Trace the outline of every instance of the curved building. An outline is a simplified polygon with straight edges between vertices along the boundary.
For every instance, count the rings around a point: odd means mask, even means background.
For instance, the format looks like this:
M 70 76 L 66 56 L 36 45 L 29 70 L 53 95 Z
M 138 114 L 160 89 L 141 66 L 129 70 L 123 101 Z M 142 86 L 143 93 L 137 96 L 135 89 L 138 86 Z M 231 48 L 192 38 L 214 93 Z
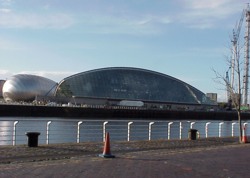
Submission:
M 136 68 L 122 67 L 115 67 L 111 68 L 105 68 L 88 71 L 77 74 L 66 78 L 60 82 L 56 91 L 56 97 L 82 97 L 105 98 L 128 100 L 150 101 L 157 102 L 172 102 L 177 103 L 200 104 L 216 104 L 207 98 L 205 94 L 188 84 L 182 81 L 167 75 L 160 73 L 148 70 Z
M 38 96 L 51 96 L 54 94 L 57 84 L 57 83 L 49 79 L 42 77 L 33 75 L 23 74 L 19 74 L 13 76 L 4 83 L 2 91 L 5 101 L 32 101 Z
M 5 80 L 0 80 L 0 98 L 4 97 L 3 96 L 2 93 L 2 89 L 5 82 Z

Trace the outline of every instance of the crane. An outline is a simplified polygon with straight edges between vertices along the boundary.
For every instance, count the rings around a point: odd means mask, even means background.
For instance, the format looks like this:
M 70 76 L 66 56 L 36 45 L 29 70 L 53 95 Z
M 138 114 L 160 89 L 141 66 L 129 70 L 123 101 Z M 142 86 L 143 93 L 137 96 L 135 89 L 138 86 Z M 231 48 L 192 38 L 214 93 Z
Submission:
M 243 105 L 246 106 L 248 105 L 248 88 L 249 68 L 249 44 L 250 28 L 250 14 L 249 3 L 246 10 L 246 23 L 245 40 L 245 61 L 244 65 L 243 86 Z
M 235 60 L 239 57 L 238 54 L 238 49 L 239 37 L 243 21 L 245 13 L 245 10 L 243 10 L 241 16 L 239 23 L 236 23 L 235 29 L 233 29 L 233 37 L 231 41 L 233 46 L 232 51 L 233 55 L 232 53 L 231 66 L 230 64 L 231 70 L 231 87 L 235 86 L 234 85 L 234 77 L 235 73 L 234 75 L 235 69 Z
M 229 68 L 226 72 L 226 86 L 227 96 L 228 102 L 231 98 L 230 91 L 230 85 L 229 74 L 228 76 L 229 71 L 231 68 L 230 66 Z

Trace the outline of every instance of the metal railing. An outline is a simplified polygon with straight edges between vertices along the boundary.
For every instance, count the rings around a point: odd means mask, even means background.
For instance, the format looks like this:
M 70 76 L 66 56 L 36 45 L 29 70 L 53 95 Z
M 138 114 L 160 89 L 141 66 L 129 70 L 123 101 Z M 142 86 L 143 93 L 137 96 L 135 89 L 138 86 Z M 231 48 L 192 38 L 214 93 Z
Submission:
M 76 120 L 56 119 L 52 120 L 34 119 L 23 119 L 21 120 L 0 120 L 0 145 L 12 145 L 27 144 L 27 139 L 26 132 L 40 132 L 39 140 L 39 144 L 64 143 L 96 142 L 104 141 L 106 132 L 110 132 L 110 139 L 117 141 L 136 141 L 140 140 L 175 139 L 187 139 L 190 128 L 198 130 L 197 136 L 201 138 L 216 137 L 234 137 L 239 135 L 239 127 L 238 122 L 234 121 L 159 121 L 141 121 L 135 120 L 131 121 L 123 120 L 114 120 L 110 121 L 106 120 Z M 244 126 L 247 126 L 248 122 L 243 122 Z

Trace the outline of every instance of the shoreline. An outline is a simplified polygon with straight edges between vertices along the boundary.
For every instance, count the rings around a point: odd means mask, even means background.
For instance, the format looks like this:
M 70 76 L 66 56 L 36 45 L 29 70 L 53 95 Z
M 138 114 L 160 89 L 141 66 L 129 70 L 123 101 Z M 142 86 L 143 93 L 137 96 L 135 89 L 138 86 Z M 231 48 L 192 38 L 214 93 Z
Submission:
M 130 109 L 124 109 L 120 108 L 116 109 L 100 108 L 94 108 L 72 107 L 45 106 L 21 105 L 14 105 L 0 104 L 0 116 L 3 117 L 54 117 L 77 118 L 85 118 L 98 119 L 102 118 L 106 119 L 107 118 L 111 120 L 114 119 L 121 118 L 126 119 L 133 118 L 145 120 L 159 119 L 168 120 L 223 120 L 225 121 L 238 120 L 236 112 L 230 111 L 194 111 L 172 110 L 160 110 Z M 250 113 L 244 112 L 242 114 L 242 120 L 246 120 L 250 117 Z

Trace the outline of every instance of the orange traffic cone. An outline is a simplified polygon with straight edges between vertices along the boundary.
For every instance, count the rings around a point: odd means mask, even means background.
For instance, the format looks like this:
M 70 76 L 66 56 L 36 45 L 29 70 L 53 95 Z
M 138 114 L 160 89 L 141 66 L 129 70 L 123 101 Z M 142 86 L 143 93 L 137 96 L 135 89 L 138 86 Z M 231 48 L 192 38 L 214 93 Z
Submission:
M 110 148 L 110 144 L 109 133 L 107 132 L 105 136 L 105 141 L 103 150 L 103 154 L 99 154 L 100 157 L 109 158 L 115 158 L 115 156 L 111 154 Z
M 248 141 L 247 140 L 246 131 L 246 127 L 244 125 L 243 129 L 242 138 L 242 143 L 247 143 Z

